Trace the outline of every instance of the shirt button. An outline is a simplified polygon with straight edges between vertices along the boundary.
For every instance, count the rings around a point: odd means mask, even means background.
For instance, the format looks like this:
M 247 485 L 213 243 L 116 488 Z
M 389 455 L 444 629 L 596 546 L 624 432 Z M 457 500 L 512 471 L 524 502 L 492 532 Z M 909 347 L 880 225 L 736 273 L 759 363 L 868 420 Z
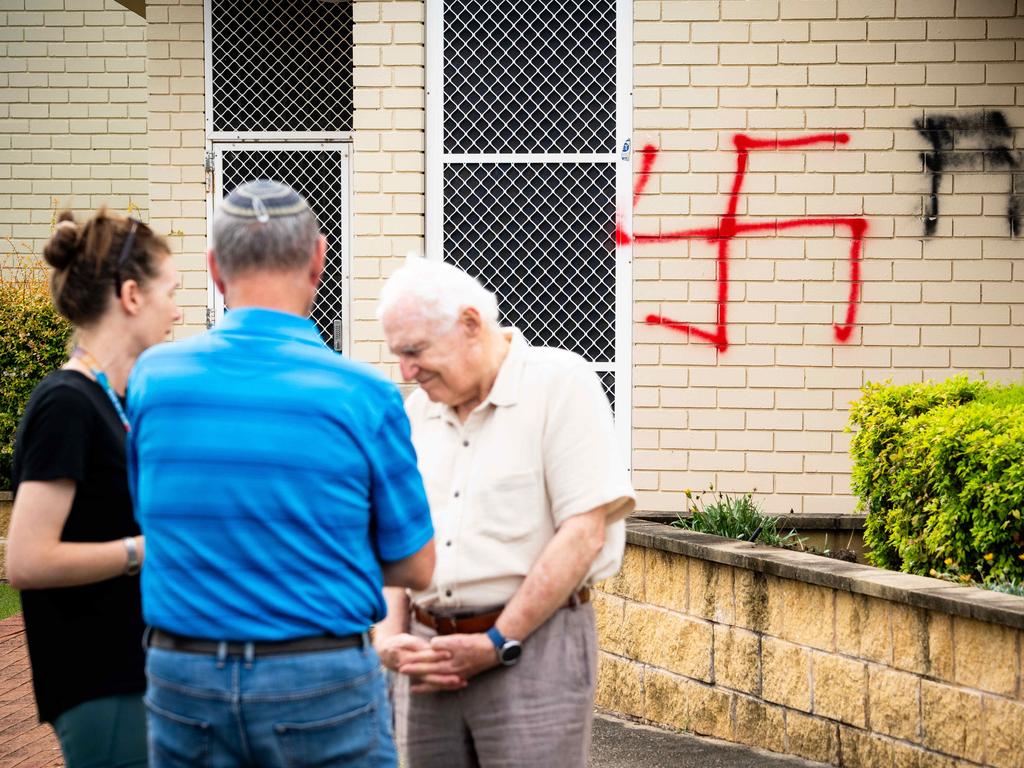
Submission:
M 448 540 L 445 542 L 445 546 L 448 547 L 452 546 L 452 542 L 451 540 Z
M 446 597 L 451 597 L 452 595 L 452 591 L 447 589 L 445 593 Z
M 469 442 L 468 440 L 464 440 L 462 444 L 464 448 L 469 446 Z
M 460 492 L 459 491 L 455 491 L 454 493 L 454 497 L 457 498 L 460 496 Z

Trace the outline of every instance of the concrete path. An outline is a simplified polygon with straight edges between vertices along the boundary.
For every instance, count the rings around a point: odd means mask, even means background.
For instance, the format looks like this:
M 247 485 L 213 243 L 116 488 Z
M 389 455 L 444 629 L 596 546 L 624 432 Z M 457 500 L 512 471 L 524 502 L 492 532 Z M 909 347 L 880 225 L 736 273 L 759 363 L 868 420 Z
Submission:
M 595 718 L 590 763 L 590 768 L 682 768 L 691 766 L 702 768 L 822 768 L 822 764 L 739 746 L 713 739 L 675 733 L 630 722 L 600 714 Z
M 628 722 L 599 714 L 595 721 L 590 768 L 679 768 L 683 766 L 699 766 L 703 768 L 817 768 L 818 764 L 736 746 L 716 740 L 678 734 Z M 37 723 L 21 614 L 0 621 L 0 768 L 58 768 L 64 764 L 58 743 L 51 728 Z

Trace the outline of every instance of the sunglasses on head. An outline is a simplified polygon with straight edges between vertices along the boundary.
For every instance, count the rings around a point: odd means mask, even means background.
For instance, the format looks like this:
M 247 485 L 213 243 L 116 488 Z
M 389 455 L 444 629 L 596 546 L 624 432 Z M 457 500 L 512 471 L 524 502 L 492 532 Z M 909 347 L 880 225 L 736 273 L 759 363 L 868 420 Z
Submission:
M 122 272 L 131 254 L 138 228 L 146 225 L 134 218 L 129 218 L 131 225 L 128 233 L 125 238 L 121 251 L 116 264 L 115 279 L 115 293 L 118 298 L 121 294 Z

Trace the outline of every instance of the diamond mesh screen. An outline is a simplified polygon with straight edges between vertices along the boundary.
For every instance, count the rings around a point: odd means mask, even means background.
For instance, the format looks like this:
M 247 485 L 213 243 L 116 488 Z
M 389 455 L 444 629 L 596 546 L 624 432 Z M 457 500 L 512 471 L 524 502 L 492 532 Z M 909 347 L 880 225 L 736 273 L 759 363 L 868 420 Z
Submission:
M 341 246 L 346 213 L 343 209 L 343 157 L 341 152 L 328 150 L 270 150 L 246 151 L 224 150 L 222 157 L 223 174 L 221 188 L 221 196 L 227 196 L 238 184 L 257 179 L 273 179 L 290 185 L 306 199 L 317 218 L 321 233 L 327 238 L 327 251 L 324 271 L 311 315 L 327 345 L 340 352 L 342 339 L 335 336 L 342 317 L 343 277 L 343 256 Z
M 592 153 L 615 151 L 616 0 L 483 0 L 447 0 L 444 11 L 444 67 L 443 104 L 444 152 L 451 153 Z
M 612 164 L 544 163 L 451 164 L 444 167 L 444 257 L 479 278 L 498 295 L 503 322 L 519 327 L 531 344 L 555 346 L 575 351 L 591 362 L 613 361 L 615 349 L 615 169 Z
M 353 25 L 352 2 L 319 0 L 211 0 L 211 29 L 213 130 L 231 132 L 303 132 L 352 131 L 353 113 Z
M 614 413 L 615 403 L 615 371 L 605 371 L 598 373 L 600 380 L 613 411 Z

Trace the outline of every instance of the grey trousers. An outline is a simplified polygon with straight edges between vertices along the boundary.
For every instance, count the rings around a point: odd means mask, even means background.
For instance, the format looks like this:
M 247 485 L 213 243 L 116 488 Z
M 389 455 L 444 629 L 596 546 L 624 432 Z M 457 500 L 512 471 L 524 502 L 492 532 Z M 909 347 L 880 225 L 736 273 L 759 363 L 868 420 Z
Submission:
M 516 667 L 496 667 L 471 679 L 465 690 L 427 694 L 409 694 L 409 679 L 399 675 L 395 691 L 396 740 L 406 768 L 538 768 L 551 765 L 560 768 L 586 768 L 589 753 L 596 676 L 597 646 L 593 606 L 586 604 L 561 609 L 524 642 L 524 653 Z M 435 633 L 413 620 L 412 633 L 426 638 Z

